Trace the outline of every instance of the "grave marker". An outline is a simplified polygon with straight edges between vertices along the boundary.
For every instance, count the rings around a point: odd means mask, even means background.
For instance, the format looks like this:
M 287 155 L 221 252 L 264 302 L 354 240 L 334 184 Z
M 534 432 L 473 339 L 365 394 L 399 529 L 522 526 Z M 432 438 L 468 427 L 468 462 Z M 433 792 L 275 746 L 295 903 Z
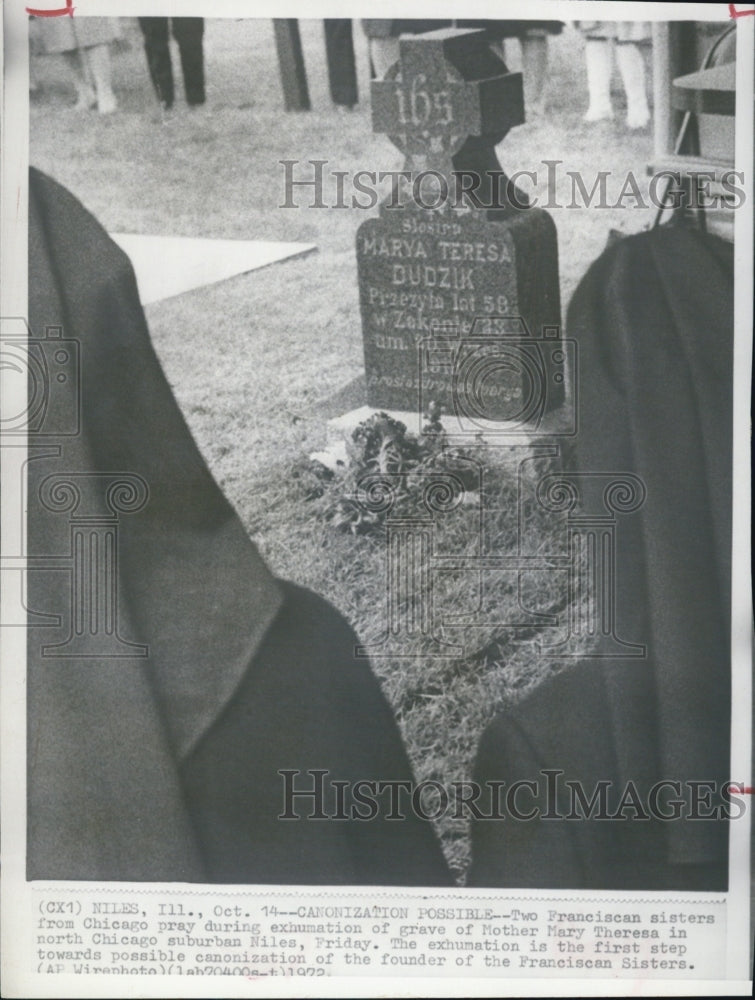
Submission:
M 406 157 L 404 178 L 380 207 L 380 217 L 361 224 L 356 238 L 368 406 L 380 409 L 419 412 L 431 399 L 441 403 L 445 414 L 465 404 L 458 387 L 470 392 L 478 416 L 503 421 L 529 419 L 529 412 L 551 411 L 562 403 L 564 355 L 548 337 L 559 336 L 560 320 L 556 231 L 548 213 L 528 206 L 527 198 L 505 176 L 494 150 L 510 128 L 524 121 L 521 73 L 511 73 L 486 42 L 484 31 L 443 29 L 401 39 L 399 60 L 384 80 L 372 82 L 373 130 L 387 135 Z

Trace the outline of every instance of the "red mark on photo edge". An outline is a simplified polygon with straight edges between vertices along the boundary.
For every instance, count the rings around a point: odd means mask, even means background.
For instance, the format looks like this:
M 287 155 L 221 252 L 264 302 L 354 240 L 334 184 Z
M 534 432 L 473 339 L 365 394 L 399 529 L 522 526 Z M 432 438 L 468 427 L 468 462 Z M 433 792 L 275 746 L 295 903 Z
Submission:
M 38 17 L 58 17 L 67 15 L 72 17 L 74 14 L 73 0 L 66 0 L 66 6 L 62 8 L 52 9 L 39 9 L 27 7 L 25 9 L 28 15 Z
M 748 16 L 755 15 L 755 9 L 739 10 L 733 2 L 728 4 L 730 18 L 738 18 L 744 16 Z
M 728 786 L 727 791 L 730 794 L 747 795 L 751 795 L 755 794 L 755 787 L 749 786 L 740 786 L 736 784 L 732 784 Z

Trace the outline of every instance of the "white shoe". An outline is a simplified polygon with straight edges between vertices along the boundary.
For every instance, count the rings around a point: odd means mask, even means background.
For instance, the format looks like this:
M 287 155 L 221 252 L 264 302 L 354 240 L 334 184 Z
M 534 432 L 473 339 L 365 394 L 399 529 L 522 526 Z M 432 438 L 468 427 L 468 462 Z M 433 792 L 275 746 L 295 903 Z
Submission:
M 610 107 L 594 107 L 590 106 L 583 117 L 582 121 L 589 123 L 613 119 L 614 115 L 613 109 Z
M 627 115 L 626 123 L 629 130 L 643 130 L 648 126 L 650 119 L 649 111 L 647 114 L 638 113 L 640 114 Z
M 97 108 L 100 114 L 109 114 L 114 112 L 118 108 L 117 100 L 113 92 L 111 92 L 98 95 L 97 102 Z
M 77 111 L 90 110 L 94 108 L 97 102 L 94 90 L 91 88 L 84 87 L 78 90 L 78 98 L 73 110 Z

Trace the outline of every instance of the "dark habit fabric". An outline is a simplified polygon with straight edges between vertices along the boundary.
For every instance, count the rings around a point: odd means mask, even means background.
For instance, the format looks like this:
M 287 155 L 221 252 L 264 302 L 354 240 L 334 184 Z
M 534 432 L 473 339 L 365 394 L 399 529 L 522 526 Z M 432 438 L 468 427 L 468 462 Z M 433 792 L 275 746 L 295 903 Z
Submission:
M 665 822 L 640 820 L 589 821 L 546 819 L 477 821 L 473 834 L 472 885 L 723 890 L 727 889 L 728 822 L 689 818 L 690 782 L 711 782 L 719 789 L 728 779 L 731 707 L 730 606 L 732 459 L 733 246 L 715 237 L 681 227 L 664 227 L 616 242 L 592 265 L 578 287 L 568 310 L 567 333 L 578 342 L 579 427 L 576 442 L 577 467 L 583 472 L 631 472 L 643 480 L 648 496 L 639 511 L 619 517 L 616 532 L 616 634 L 648 648 L 644 659 L 595 658 L 568 668 L 495 721 L 482 740 L 477 763 L 477 780 L 541 780 L 541 769 L 563 769 L 559 813 L 570 809 L 565 780 L 582 781 L 588 799 L 600 781 L 612 782 L 612 813 L 629 781 L 645 796 L 657 781 L 681 781 L 689 817 Z
M 318 804 L 310 795 L 292 799 L 290 811 L 303 818 L 277 819 L 285 810 L 283 770 L 295 771 L 294 792 L 314 788 L 313 770 L 326 771 L 322 812 L 337 812 L 330 781 L 409 781 L 412 775 L 393 716 L 366 661 L 354 658 L 356 638 L 341 616 L 323 598 L 272 577 L 197 450 L 152 348 L 130 263 L 91 215 L 60 185 L 32 169 L 29 212 L 29 286 L 30 354 L 47 373 L 47 388 L 29 436 L 28 490 L 28 829 L 27 878 L 41 879 L 445 885 L 452 882 L 430 824 L 417 819 L 360 821 L 307 819 Z

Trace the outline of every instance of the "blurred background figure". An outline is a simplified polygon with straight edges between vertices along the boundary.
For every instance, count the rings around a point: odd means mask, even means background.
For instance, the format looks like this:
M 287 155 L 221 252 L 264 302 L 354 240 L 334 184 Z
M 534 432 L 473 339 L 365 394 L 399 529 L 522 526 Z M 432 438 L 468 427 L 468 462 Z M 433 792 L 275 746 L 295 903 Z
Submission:
M 354 107 L 358 100 L 357 79 L 351 19 L 324 19 L 325 42 L 329 84 L 331 97 L 335 106 L 350 109 Z
M 41 55 L 60 54 L 64 57 L 77 97 L 75 110 L 87 110 L 95 108 L 103 115 L 117 110 L 117 100 L 112 88 L 112 77 L 110 47 L 120 36 L 118 22 L 112 18 L 81 18 L 34 18 L 34 50 Z
M 481 28 L 487 31 L 490 41 L 498 50 L 505 63 L 504 39 L 517 38 L 521 48 L 521 64 L 525 101 L 525 111 L 528 116 L 539 116 L 544 112 L 547 98 L 548 60 L 548 39 L 550 35 L 560 34 L 563 28 L 563 22 L 556 21 L 480 20 L 458 20 L 453 23 L 460 28 Z
M 205 87 L 203 45 L 204 19 L 197 17 L 139 17 L 139 24 L 144 37 L 145 51 L 151 79 L 161 104 L 166 111 L 173 106 L 175 94 L 169 39 L 169 20 L 173 36 L 179 47 L 186 101 L 190 107 L 205 103 Z
M 644 58 L 638 43 L 647 41 L 650 37 L 650 26 L 648 22 L 615 22 L 581 21 L 576 24 L 586 39 L 585 52 L 589 105 L 583 121 L 592 122 L 613 118 L 613 110 L 610 88 L 615 44 L 616 59 L 626 96 L 627 106 L 627 126 L 631 129 L 643 129 L 648 125 L 650 118 L 646 87 Z

